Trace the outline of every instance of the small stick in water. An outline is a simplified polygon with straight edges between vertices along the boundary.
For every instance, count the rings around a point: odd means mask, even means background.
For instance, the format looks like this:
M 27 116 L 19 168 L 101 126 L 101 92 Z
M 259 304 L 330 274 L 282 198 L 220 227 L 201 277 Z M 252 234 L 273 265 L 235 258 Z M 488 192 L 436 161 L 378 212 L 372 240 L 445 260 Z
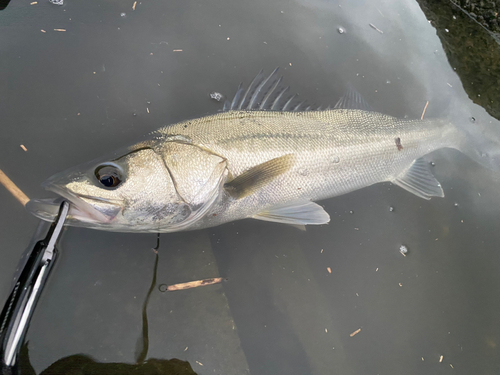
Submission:
M 19 201 L 24 207 L 29 200 L 30 200 L 7 176 L 1 169 L 0 171 L 0 183 Z
M 212 285 L 217 283 L 221 283 L 224 279 L 220 277 L 218 278 L 211 278 L 207 279 L 199 280 L 183 283 L 176 284 L 167 286 L 164 284 L 160 285 L 160 291 L 164 292 L 167 291 L 173 291 L 189 289 L 198 287 L 203 286 Z
M 383 34 L 383 31 L 379 29 L 374 25 L 370 23 L 369 26 L 378 32 L 382 34 Z
M 427 101 L 422 113 L 421 118 L 422 121 L 423 119 L 423 118 L 425 114 L 427 107 L 429 103 L 429 101 Z

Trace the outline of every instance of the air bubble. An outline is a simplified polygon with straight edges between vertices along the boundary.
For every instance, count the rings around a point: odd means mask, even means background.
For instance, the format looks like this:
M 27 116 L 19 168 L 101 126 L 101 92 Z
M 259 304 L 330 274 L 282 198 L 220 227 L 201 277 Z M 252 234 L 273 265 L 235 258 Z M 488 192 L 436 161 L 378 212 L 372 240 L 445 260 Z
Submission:
M 343 34 L 347 31 L 342 27 L 338 27 L 337 30 L 339 34 Z

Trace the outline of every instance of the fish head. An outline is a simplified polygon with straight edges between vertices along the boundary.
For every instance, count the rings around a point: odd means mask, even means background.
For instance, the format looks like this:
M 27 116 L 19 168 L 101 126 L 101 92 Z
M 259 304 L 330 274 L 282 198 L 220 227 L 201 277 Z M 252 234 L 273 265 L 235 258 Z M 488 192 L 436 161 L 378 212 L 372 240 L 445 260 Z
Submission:
M 86 163 L 54 175 L 42 184 L 44 188 L 57 194 L 71 203 L 71 207 L 66 223 L 68 225 L 120 232 L 173 232 L 191 228 L 198 220 L 202 218 L 217 199 L 227 176 L 226 160 L 182 139 L 174 138 L 139 143 L 121 152 Z M 58 210 L 58 199 L 29 201 L 27 207 L 36 217 L 47 220 L 53 220 Z

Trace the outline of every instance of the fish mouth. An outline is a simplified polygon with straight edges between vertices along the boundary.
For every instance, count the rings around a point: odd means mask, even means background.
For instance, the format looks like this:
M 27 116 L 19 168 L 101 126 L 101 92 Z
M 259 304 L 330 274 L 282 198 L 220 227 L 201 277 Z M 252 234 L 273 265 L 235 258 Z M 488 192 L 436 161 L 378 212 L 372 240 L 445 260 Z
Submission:
M 104 224 L 112 222 L 121 210 L 121 207 L 116 204 L 105 199 L 94 197 L 76 194 L 52 183 L 50 179 L 41 185 L 46 189 L 60 195 L 56 198 L 42 199 L 32 199 L 26 205 L 27 210 L 40 219 L 47 221 L 54 221 L 59 211 L 60 203 L 64 200 L 70 201 L 70 209 L 66 221 L 66 225 L 85 226 L 95 224 Z M 92 204 L 98 204 L 105 207 L 105 213 L 97 209 Z

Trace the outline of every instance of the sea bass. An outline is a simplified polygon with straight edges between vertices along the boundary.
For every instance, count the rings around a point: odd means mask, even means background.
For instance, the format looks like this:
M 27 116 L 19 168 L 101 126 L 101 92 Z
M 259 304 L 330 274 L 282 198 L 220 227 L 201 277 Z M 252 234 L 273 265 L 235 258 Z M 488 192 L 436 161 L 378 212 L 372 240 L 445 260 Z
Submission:
M 421 157 L 440 148 L 456 148 L 491 169 L 498 170 L 498 161 L 484 154 L 483 147 L 499 147 L 481 135 L 454 124 L 448 119 L 422 120 L 403 120 L 372 111 L 362 97 L 351 88 L 332 109 L 312 109 L 288 96 L 276 74 L 277 69 L 267 77 L 261 72 L 245 90 L 240 86 L 232 102 L 226 102 L 223 112 L 160 128 L 144 140 L 112 155 L 86 163 L 49 178 L 42 186 L 71 201 L 71 210 L 66 224 L 102 230 L 122 232 L 169 232 L 206 228 L 241 219 L 251 218 L 295 225 L 326 224 L 331 219 L 322 207 L 313 202 L 337 196 L 381 182 L 389 181 L 424 199 L 444 196 L 443 189 L 432 173 L 428 162 Z M 39 218 L 52 221 L 57 211 L 56 200 L 32 200 L 27 207 Z

